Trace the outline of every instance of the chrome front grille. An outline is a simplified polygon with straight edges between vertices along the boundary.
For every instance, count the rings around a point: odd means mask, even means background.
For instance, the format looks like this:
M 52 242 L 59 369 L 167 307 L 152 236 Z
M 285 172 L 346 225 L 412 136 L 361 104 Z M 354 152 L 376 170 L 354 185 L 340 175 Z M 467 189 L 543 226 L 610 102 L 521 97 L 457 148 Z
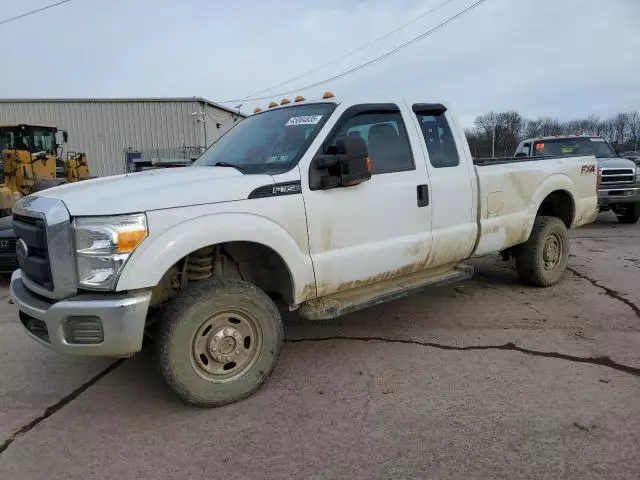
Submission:
M 77 284 L 71 227 L 71 217 L 63 202 L 52 198 L 33 196 L 27 196 L 19 200 L 13 207 L 14 217 L 14 230 L 16 238 L 16 252 L 24 286 L 36 294 L 54 300 L 66 299 L 77 294 Z
M 608 169 L 604 168 L 601 173 L 601 184 L 626 183 L 634 183 L 635 179 L 635 170 L 626 168 L 612 169 Z
M 13 227 L 16 238 L 16 249 L 18 265 L 25 275 L 44 288 L 48 290 L 53 290 L 53 282 L 50 265 L 47 245 L 46 230 L 46 225 L 43 219 L 35 217 L 29 217 L 21 215 L 13 215 Z

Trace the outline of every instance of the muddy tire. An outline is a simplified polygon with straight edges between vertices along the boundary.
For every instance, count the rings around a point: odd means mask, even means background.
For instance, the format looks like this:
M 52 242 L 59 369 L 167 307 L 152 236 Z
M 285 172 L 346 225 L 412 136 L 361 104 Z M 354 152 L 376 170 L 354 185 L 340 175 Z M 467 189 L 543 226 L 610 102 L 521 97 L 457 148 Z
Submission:
M 166 383 L 185 403 L 205 407 L 219 406 L 245 398 L 257 390 L 273 370 L 280 352 L 283 339 L 283 327 L 280 313 L 270 298 L 258 288 L 246 282 L 232 279 L 215 278 L 210 280 L 195 283 L 176 296 L 166 308 L 158 324 L 157 347 L 160 370 Z
M 630 204 L 625 207 L 624 212 L 617 215 L 618 221 L 624 224 L 635 224 L 640 218 L 640 204 Z
M 569 242 L 567 229 L 565 225 L 560 219 L 555 217 L 539 216 L 535 221 L 531 234 L 527 242 L 520 246 L 516 259 L 516 267 L 523 283 L 534 286 L 546 287 L 557 283 L 562 277 L 566 269 L 569 252 Z

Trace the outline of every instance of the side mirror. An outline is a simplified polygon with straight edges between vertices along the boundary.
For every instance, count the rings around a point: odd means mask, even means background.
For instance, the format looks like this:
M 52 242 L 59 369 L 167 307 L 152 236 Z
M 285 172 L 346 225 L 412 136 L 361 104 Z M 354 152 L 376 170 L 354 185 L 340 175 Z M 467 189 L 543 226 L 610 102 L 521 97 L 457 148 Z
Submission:
M 368 156 L 366 142 L 359 136 L 345 136 L 337 138 L 335 147 L 330 147 L 325 155 L 319 155 L 314 158 L 313 165 L 315 172 L 310 173 L 310 185 L 312 189 L 327 189 L 341 187 L 353 186 L 371 179 L 372 167 L 371 161 Z
M 68 133 L 67 131 L 63 131 L 62 133 L 63 143 L 67 143 L 68 141 Z

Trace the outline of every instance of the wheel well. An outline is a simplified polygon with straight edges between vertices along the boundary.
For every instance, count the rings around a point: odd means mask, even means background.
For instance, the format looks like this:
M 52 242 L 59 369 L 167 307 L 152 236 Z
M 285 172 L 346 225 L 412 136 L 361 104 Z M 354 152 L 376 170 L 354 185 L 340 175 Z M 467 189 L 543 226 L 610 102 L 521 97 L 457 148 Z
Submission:
M 557 190 L 548 195 L 542 202 L 537 212 L 537 216 L 549 216 L 556 217 L 562 220 L 569 229 L 573 221 L 575 210 L 574 202 L 572 197 L 566 190 Z
M 179 290 L 187 287 L 188 283 L 217 276 L 244 280 L 256 286 L 274 298 L 282 298 L 288 305 L 293 305 L 295 296 L 292 276 L 282 257 L 271 248 L 261 244 L 250 242 L 227 242 L 207 246 L 190 253 L 174 264 L 163 276 L 159 283 L 153 290 L 151 305 L 156 305 L 170 299 Z

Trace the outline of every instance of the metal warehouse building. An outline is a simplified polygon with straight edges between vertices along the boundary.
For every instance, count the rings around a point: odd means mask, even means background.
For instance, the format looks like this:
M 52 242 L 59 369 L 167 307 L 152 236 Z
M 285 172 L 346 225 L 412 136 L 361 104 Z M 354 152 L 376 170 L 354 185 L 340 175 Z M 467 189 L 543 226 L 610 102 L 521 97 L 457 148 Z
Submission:
M 199 97 L 185 98 L 77 99 L 0 99 L 0 124 L 28 124 L 54 126 L 69 133 L 69 141 L 64 146 L 65 152 L 83 152 L 87 154 L 91 175 L 101 176 L 125 173 L 128 167 L 128 160 L 137 157 L 148 159 L 170 159 L 193 158 L 245 116 L 240 113 Z

